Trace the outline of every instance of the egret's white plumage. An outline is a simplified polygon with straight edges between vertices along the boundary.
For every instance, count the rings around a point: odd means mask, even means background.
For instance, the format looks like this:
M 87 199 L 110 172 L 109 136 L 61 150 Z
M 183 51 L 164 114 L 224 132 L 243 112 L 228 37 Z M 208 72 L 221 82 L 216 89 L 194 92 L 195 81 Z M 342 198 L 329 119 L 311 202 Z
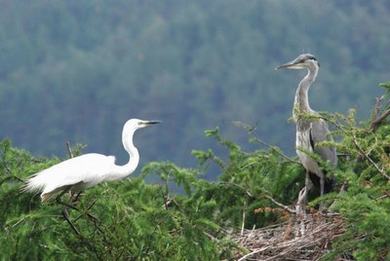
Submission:
M 115 157 L 94 153 L 90 153 L 66 160 L 39 172 L 28 179 L 23 190 L 32 192 L 36 191 L 41 192 L 41 197 L 42 201 L 46 201 L 57 193 L 65 190 L 69 190 L 73 193 L 79 192 L 86 188 L 93 186 L 102 182 L 116 180 L 124 178 L 131 174 L 136 168 L 139 162 L 139 154 L 137 149 L 133 143 L 133 135 L 136 130 L 142 128 L 158 123 L 158 121 L 147 121 L 136 119 L 130 119 L 125 124 L 122 133 L 122 142 L 125 149 L 129 154 L 129 162 L 122 166 L 115 165 Z

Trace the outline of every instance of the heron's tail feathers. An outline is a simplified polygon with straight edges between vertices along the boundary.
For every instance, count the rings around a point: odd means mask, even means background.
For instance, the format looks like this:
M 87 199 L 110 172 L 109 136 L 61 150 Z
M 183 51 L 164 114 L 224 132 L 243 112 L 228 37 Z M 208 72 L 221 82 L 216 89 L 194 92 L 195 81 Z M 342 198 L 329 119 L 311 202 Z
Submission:
M 326 176 L 325 179 L 324 189 L 324 193 L 328 193 L 332 191 L 335 188 L 336 184 L 335 178 Z M 317 190 L 317 188 L 319 193 L 320 183 L 320 178 L 315 174 L 311 172 L 309 172 L 310 178 L 315 188 L 314 190 Z

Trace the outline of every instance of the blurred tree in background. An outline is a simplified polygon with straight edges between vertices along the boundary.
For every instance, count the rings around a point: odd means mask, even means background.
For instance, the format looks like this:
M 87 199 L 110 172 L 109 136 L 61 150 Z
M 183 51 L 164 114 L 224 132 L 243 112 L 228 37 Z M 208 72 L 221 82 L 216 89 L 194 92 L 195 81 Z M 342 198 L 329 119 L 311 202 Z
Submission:
M 358 118 L 366 117 L 377 91 L 373 86 L 388 79 L 390 35 L 389 3 L 385 1 L 355 1 L 346 3 L 334 0 L 314 3 L 308 0 L 296 2 L 277 1 L 227 0 L 183 2 L 178 0 L 162 1 L 59 1 L 22 1 L 0 0 L 0 136 L 11 138 L 15 145 L 41 155 L 64 155 L 64 142 L 70 140 L 74 142 L 88 144 L 86 151 L 96 151 L 118 155 L 119 161 L 125 161 L 120 142 L 120 133 L 123 122 L 132 117 L 164 120 L 157 132 L 149 131 L 139 135 L 136 142 L 142 149 L 142 163 L 152 160 L 169 160 L 192 167 L 196 164 L 190 154 L 191 149 L 217 148 L 210 140 L 202 139 L 202 130 L 220 126 L 224 136 L 239 142 L 246 140 L 246 133 L 231 124 L 237 120 L 257 126 L 259 136 L 268 142 L 280 146 L 289 154 L 293 154 L 294 126 L 286 121 L 290 117 L 294 92 L 300 76 L 295 73 L 276 73 L 272 68 L 304 52 L 311 52 L 317 56 L 321 64 L 321 70 L 317 81 L 310 94 L 315 110 L 344 112 L 352 106 L 357 107 Z

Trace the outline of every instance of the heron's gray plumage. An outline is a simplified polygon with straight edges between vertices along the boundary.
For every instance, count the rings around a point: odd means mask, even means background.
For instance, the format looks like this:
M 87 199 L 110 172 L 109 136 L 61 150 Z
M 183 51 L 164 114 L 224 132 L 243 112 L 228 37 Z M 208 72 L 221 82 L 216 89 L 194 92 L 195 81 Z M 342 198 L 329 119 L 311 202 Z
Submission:
M 333 166 L 337 165 L 336 149 L 332 147 L 318 146 L 318 143 L 325 141 L 332 141 L 332 139 L 327 123 L 322 119 L 315 117 L 315 119 L 308 119 L 304 114 L 309 114 L 318 116 L 318 113 L 311 109 L 309 104 L 308 93 L 310 87 L 316 79 L 319 69 L 319 64 L 316 58 L 311 54 L 302 54 L 290 62 L 277 67 L 277 69 L 283 68 L 292 69 L 307 69 L 307 74 L 300 82 L 296 91 L 295 95 L 293 111 L 293 118 L 296 124 L 296 150 L 300 161 L 307 171 L 308 176 L 310 171 L 320 178 L 320 182 L 321 196 L 324 192 L 325 174 L 319 165 L 317 161 L 310 156 L 310 153 L 316 153 L 325 161 L 329 161 Z
M 329 161 L 331 165 L 335 166 L 337 165 L 337 161 L 336 150 L 334 147 L 324 146 L 317 146 L 319 142 L 328 141 L 333 141 L 333 139 L 330 133 L 327 122 L 322 119 L 317 120 L 319 121 L 315 121 L 311 123 L 310 133 L 310 137 L 312 142 L 313 151 L 318 154 L 319 154 L 322 159 L 325 160 Z

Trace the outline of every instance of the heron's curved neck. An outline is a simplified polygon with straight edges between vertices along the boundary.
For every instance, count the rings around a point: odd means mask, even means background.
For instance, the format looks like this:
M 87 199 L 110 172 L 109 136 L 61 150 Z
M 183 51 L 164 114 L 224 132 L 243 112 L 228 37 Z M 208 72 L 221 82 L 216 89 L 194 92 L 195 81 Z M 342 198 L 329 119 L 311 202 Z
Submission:
M 317 76 L 318 72 L 318 67 L 316 66 L 308 68 L 308 72 L 306 76 L 302 79 L 296 91 L 294 104 L 293 113 L 293 117 L 295 121 L 298 119 L 298 114 L 303 113 L 307 113 L 312 111 L 309 104 L 308 93 L 308 91 L 310 87 L 315 80 Z
M 138 149 L 134 146 L 133 141 L 133 136 L 134 132 L 130 133 L 123 133 L 122 135 L 122 139 L 123 145 L 126 151 L 128 152 L 129 156 L 129 160 L 126 164 L 121 166 L 117 166 L 111 175 L 111 180 L 121 179 L 124 178 L 132 173 L 137 167 L 140 159 Z

